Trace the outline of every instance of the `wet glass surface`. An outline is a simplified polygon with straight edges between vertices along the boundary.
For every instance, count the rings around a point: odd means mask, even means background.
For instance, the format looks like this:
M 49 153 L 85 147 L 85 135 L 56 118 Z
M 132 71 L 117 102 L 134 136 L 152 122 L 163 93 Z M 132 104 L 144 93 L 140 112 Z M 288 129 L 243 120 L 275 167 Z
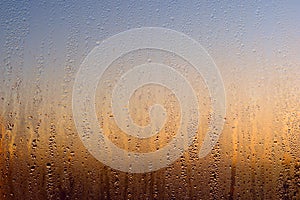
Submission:
M 57 1 L 0 1 L 0 193 L 0 199 L 296 199 L 300 199 L 300 16 L 300 3 L 296 1 L 280 1 L 264 2 L 259 1 L 229 2 L 210 1 L 181 3 L 176 1 L 150 2 L 96 1 L 73 2 Z M 175 39 L 176 34 L 170 30 L 170 42 L 159 42 L 163 35 L 152 35 L 145 31 L 152 39 L 139 35 L 129 38 L 130 44 L 146 41 L 147 48 L 136 50 L 117 56 L 95 84 L 94 104 L 89 104 L 89 99 L 82 100 L 74 99 L 74 93 L 85 94 L 82 88 L 91 89 L 85 85 L 93 78 L 85 75 L 78 90 L 74 87 L 78 78 L 93 49 L 101 49 L 104 41 L 110 42 L 109 38 L 125 31 L 146 27 L 157 27 L 175 31 L 193 39 L 192 45 L 200 44 L 211 59 L 203 65 L 215 66 L 219 73 L 208 72 L 212 77 L 210 86 L 205 76 L 206 71 L 200 74 L 191 59 L 202 58 L 195 50 L 185 55 L 187 43 Z M 118 149 L 136 153 L 131 156 L 114 154 L 114 150 L 101 150 L 100 136 L 87 145 L 86 141 L 98 132 L 90 128 L 89 112 L 74 113 L 76 101 L 85 105 L 81 109 L 95 108 L 95 117 L 102 132 Z M 224 126 L 213 131 L 221 133 L 207 156 L 198 156 L 212 121 L 219 116 L 224 120 Z M 220 99 L 219 92 L 214 97 L 211 86 L 219 87 L 218 74 L 221 78 L 226 96 L 226 116 L 219 115 L 213 104 L 215 98 L 217 107 Z M 144 165 L 148 171 L 133 174 L 135 155 L 151 152 L 155 155 L 153 163 Z M 184 152 L 176 145 L 162 157 L 154 154 L 170 144 L 181 128 L 185 127 L 181 136 Z M 121 42 L 107 47 L 95 63 L 101 62 L 128 44 Z M 123 83 L 131 84 L 133 91 L 126 105 L 114 110 L 113 106 L 118 104 L 128 92 Z M 162 63 L 173 68 L 174 72 L 159 70 L 147 71 L 152 63 Z M 149 124 L 153 134 L 141 139 L 135 131 Z M 136 126 L 127 126 L 128 120 L 124 114 L 118 114 L 120 110 L 130 115 L 132 121 Z M 158 80 L 173 80 L 169 86 L 157 84 Z M 165 45 L 170 50 L 149 48 L 161 44 Z M 139 71 L 132 67 L 147 63 L 146 68 Z M 189 98 L 188 85 L 196 92 Z M 98 153 L 103 153 L 105 161 L 97 158 Z M 194 96 L 197 100 L 197 107 L 191 101 Z M 185 137 L 194 131 L 196 137 Z M 123 170 L 114 164 L 125 164 Z M 78 121 L 86 123 L 78 128 Z M 113 90 L 118 83 L 121 89 Z M 182 83 L 183 79 L 188 81 L 189 85 Z M 138 87 L 141 81 L 148 83 Z M 136 157 L 137 167 L 141 163 Z M 176 78 L 175 70 L 181 75 Z M 113 101 L 114 90 L 117 98 Z M 182 106 L 186 100 L 188 106 Z M 88 65 L 87 71 L 93 68 Z M 174 152 L 174 163 L 171 159 Z M 138 74 L 130 77 L 130 73 Z M 127 162 L 132 158 L 132 163 Z

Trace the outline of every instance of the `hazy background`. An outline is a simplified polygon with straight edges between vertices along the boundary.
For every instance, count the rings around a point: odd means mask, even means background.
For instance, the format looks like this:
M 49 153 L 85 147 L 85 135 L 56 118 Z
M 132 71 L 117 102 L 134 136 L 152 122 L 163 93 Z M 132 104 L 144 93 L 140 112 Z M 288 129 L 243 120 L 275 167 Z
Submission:
M 21 1 L 0 1 L 0 139 L 0 199 L 176 199 L 300 199 L 300 193 L 300 22 L 300 2 L 296 1 L 240 1 L 231 2 L 207 1 L 182 3 L 175 1 L 154 1 L 144 2 L 126 1 L 109 2 Z M 227 114 L 225 126 L 218 144 L 210 155 L 203 159 L 197 159 L 197 152 L 202 142 L 197 143 L 171 166 L 152 173 L 140 174 L 129 174 L 110 169 L 92 157 L 80 141 L 72 118 L 72 90 L 76 73 L 85 56 L 94 48 L 97 42 L 125 30 L 145 26 L 153 26 L 169 28 L 184 33 L 198 41 L 209 53 L 219 68 L 224 82 L 227 98 Z M 199 139 L 205 134 L 205 125 L 199 128 Z M 130 144 L 129 140 L 123 137 L 115 143 Z M 203 102 L 207 97 L 207 92 L 203 86 Z M 166 137 L 162 136 L 160 142 L 166 144 Z M 206 123 L 204 110 L 201 120 Z M 106 110 L 99 107 L 99 115 Z

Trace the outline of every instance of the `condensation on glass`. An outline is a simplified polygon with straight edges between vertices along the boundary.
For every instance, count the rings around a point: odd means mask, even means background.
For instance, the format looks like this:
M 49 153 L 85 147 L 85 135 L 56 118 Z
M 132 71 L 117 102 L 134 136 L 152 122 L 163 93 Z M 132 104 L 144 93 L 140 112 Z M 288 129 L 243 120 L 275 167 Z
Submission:
M 300 199 L 300 35 L 299 13 L 300 5 L 297 1 L 281 2 L 277 1 L 267 2 L 187 2 L 165 1 L 158 2 L 88 1 L 67 2 L 63 1 L 0 1 L 0 175 L 0 199 L 296 199 Z M 134 152 L 145 152 L 154 151 L 166 145 L 175 135 L 180 119 L 180 103 L 172 91 L 160 85 L 150 86 L 146 85 L 135 91 L 130 100 L 130 113 L 134 121 L 142 126 L 149 124 L 149 107 L 156 103 L 163 105 L 168 117 L 163 130 L 153 137 L 140 140 L 121 131 L 115 123 L 109 102 L 110 97 L 100 90 L 109 89 L 116 76 L 112 73 L 124 68 L 124 63 L 131 65 L 140 62 L 152 62 L 158 59 L 164 59 L 166 63 L 172 63 L 186 76 L 192 77 L 198 87 L 199 113 L 199 126 L 196 137 L 189 149 L 172 164 L 156 171 L 147 173 L 127 173 L 113 169 L 103 164 L 93 157 L 83 144 L 76 129 L 72 112 L 72 94 L 75 77 L 83 60 L 93 48 L 107 38 L 124 31 L 141 27 L 163 27 L 181 32 L 196 40 L 206 49 L 218 67 L 223 79 L 226 95 L 226 116 L 223 130 L 218 142 L 209 155 L 203 158 L 198 158 L 198 153 L 209 125 L 211 104 L 208 90 L 202 77 L 194 75 L 187 61 L 169 52 L 148 50 L 135 51 L 119 57 L 111 66 L 115 71 L 106 71 L 108 79 L 99 82 L 95 97 L 96 101 L 95 106 L 100 126 L 105 130 L 104 134 L 118 147 Z

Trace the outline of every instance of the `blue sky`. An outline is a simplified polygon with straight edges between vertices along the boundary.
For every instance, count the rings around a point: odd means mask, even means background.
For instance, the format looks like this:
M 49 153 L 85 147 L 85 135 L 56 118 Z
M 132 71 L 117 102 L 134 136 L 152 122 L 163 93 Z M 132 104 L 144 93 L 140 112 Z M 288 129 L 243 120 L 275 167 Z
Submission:
M 77 68 L 79 64 L 87 53 L 94 47 L 96 42 L 123 31 L 133 28 L 147 26 L 154 26 L 170 28 L 185 33 L 200 42 L 209 52 L 213 56 L 234 57 L 240 53 L 251 58 L 253 51 L 272 60 L 277 51 L 285 52 L 289 59 L 298 62 L 299 58 L 295 55 L 300 46 L 300 20 L 300 2 L 295 1 L 233 1 L 224 2 L 214 1 L 190 1 L 186 3 L 179 1 L 79 1 L 70 2 L 58 1 L 49 2 L 31 1 L 14 2 L 4 1 L 0 2 L 0 44 L 1 66 L 5 65 L 5 60 L 9 54 L 12 60 L 16 51 L 21 51 L 25 54 L 23 68 L 32 68 L 37 62 L 37 57 L 43 56 L 51 68 L 60 68 L 65 65 L 69 56 L 76 60 L 73 67 Z

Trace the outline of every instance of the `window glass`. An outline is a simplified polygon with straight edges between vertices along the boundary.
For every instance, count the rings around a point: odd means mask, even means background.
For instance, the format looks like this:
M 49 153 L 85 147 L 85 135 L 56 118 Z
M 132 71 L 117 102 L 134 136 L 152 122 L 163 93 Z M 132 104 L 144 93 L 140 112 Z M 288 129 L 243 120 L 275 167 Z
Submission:
M 0 195 L 0 199 L 300 199 L 300 17 L 298 1 L 187 1 L 0 1 Z

